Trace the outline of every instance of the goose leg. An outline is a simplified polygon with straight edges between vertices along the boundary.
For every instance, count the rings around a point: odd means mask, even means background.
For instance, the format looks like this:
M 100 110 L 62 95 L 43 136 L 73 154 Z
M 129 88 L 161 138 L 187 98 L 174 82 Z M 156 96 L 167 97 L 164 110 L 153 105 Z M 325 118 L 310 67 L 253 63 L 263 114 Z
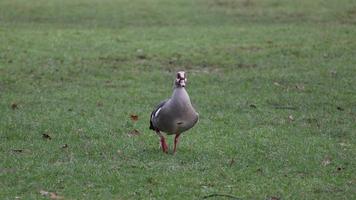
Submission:
M 173 154 L 175 154 L 176 153 L 177 145 L 179 141 L 179 137 L 180 135 L 181 134 L 177 133 L 174 140 L 174 147 Z
M 159 132 L 161 131 L 157 131 L 155 132 L 159 135 L 160 139 L 161 148 L 164 153 L 168 153 L 168 146 L 166 142 L 165 137 Z
M 162 135 L 161 140 L 161 147 L 164 153 L 168 153 L 168 144 L 167 146 L 166 141 L 164 137 Z

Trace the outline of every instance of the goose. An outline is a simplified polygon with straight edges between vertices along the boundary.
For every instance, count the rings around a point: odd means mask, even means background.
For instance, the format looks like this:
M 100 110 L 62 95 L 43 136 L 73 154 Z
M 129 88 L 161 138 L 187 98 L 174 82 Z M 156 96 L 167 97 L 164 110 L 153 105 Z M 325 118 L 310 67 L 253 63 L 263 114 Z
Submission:
M 175 154 L 177 149 L 177 145 L 179 141 L 179 136 L 184 132 L 190 129 L 197 123 L 200 115 L 196 112 L 191 103 L 190 98 L 185 88 L 186 87 L 187 79 L 186 73 L 183 71 L 178 71 L 174 83 L 174 87 L 172 95 L 169 99 L 165 100 L 158 104 L 151 114 L 150 121 L 150 129 L 154 130 L 160 138 L 160 144 L 161 148 L 164 153 L 168 153 L 168 147 L 164 135 L 160 132 L 164 132 L 168 135 L 175 135 L 174 141 L 174 145 L 173 154 Z

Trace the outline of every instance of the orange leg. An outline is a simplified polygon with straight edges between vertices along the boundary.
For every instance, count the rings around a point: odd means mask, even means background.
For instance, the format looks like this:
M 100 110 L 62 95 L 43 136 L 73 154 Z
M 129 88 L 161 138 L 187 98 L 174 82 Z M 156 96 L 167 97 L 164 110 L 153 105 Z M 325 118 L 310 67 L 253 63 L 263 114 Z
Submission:
M 165 153 L 168 153 L 168 146 L 164 137 L 165 136 L 162 136 L 160 137 L 161 141 L 160 139 L 162 151 Z
M 173 154 L 175 154 L 176 153 L 177 145 L 179 141 L 179 137 L 180 135 L 181 134 L 177 133 L 174 140 L 174 147 Z
M 161 148 L 164 153 L 168 153 L 168 146 L 166 142 L 165 137 L 161 134 L 159 130 L 156 130 L 157 136 L 158 134 L 160 138 L 160 142 Z

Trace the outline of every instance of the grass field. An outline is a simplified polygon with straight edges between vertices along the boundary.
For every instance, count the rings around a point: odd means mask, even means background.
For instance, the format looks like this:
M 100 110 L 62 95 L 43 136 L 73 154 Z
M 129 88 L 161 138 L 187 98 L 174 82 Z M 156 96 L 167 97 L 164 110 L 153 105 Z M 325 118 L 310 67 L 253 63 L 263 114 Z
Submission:
M 175 1 L 153 0 L 104 0 L 100 1 L 88 0 L 0 0 L 0 199 L 203 199 L 231 199 L 223 193 L 244 200 L 271 199 L 356 199 L 356 1 L 352 0 L 179 0 Z M 198 125 L 182 136 L 176 156 L 166 155 L 159 150 L 159 138 L 148 129 L 150 113 L 156 104 L 171 95 L 175 71 L 183 69 L 188 73 L 188 91 L 200 117 Z M 132 121 L 129 115 L 138 115 L 138 121 Z M 172 137 L 167 138 L 172 148 Z M 138 134 L 130 134 L 136 129 Z

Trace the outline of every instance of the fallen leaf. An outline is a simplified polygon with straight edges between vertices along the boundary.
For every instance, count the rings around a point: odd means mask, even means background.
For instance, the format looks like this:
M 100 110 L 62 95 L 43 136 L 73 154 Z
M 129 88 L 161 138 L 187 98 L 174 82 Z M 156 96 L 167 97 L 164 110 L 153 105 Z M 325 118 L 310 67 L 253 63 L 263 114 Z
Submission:
M 138 115 L 134 114 L 131 114 L 130 117 L 132 121 L 137 121 L 138 119 Z
M 129 137 L 136 136 L 140 135 L 140 132 L 138 130 L 134 129 L 135 130 L 130 131 L 128 134 Z
M 42 136 L 43 139 L 46 139 L 51 140 L 52 139 L 51 136 L 50 137 L 47 133 L 43 133 Z
M 65 144 L 60 147 L 62 148 L 68 148 L 68 146 L 69 145 Z
M 58 193 L 52 192 L 50 194 L 50 199 L 63 199 L 63 197 L 58 195 L 56 194 Z
M 39 193 L 43 196 L 48 196 L 49 194 L 49 192 L 48 191 L 40 190 Z
M 328 156 L 324 158 L 321 164 L 324 166 L 326 166 L 330 164 L 331 164 L 331 157 Z
M 294 121 L 294 117 L 291 115 L 289 115 L 288 118 L 290 121 Z
M 294 87 L 297 87 L 295 88 L 302 91 L 306 90 L 305 89 L 304 85 L 300 84 L 298 84 Z
M 344 110 L 342 107 L 338 106 L 337 105 L 337 109 L 341 111 L 345 111 Z
M 280 83 L 276 82 L 272 83 L 277 86 L 281 86 Z
M 257 108 L 257 106 L 253 104 L 250 104 L 249 107 L 252 108 Z
M 14 110 L 18 108 L 18 107 L 17 103 L 12 102 L 14 103 L 11 104 L 11 108 Z
M 56 192 L 49 192 L 44 190 L 40 190 L 39 193 L 43 196 L 49 197 L 51 199 L 61 199 L 65 198 L 63 196 L 59 196 Z
M 103 103 L 99 101 L 98 101 L 96 105 L 99 107 L 102 107 L 103 105 Z

